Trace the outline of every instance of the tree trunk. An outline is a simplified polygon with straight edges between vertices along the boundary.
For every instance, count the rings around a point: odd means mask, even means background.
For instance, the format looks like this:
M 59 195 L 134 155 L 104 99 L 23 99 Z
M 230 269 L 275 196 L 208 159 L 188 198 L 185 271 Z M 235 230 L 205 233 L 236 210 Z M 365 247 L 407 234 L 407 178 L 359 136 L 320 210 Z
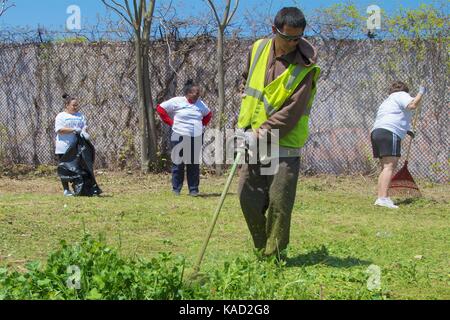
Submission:
M 137 83 L 138 95 L 138 103 L 140 115 L 140 124 L 141 144 L 141 170 L 144 172 L 148 172 L 149 168 L 149 138 L 147 127 L 147 113 L 145 101 L 144 83 L 143 70 L 143 63 L 142 56 L 143 50 L 142 43 L 141 39 L 137 38 L 135 40 L 135 48 L 136 70 Z
M 224 30 L 221 28 L 219 28 L 217 44 L 217 53 L 218 75 L 218 86 L 219 96 L 218 107 L 219 105 L 218 112 L 219 120 L 217 123 L 217 129 L 222 129 L 224 120 L 224 115 L 223 117 L 225 106 L 225 85 L 224 58 L 223 54 L 224 50 L 224 43 L 223 39 L 224 35 Z
M 143 57 L 143 77 L 145 104 L 146 117 L 147 129 L 147 134 L 149 142 L 149 148 L 148 152 L 150 164 L 157 164 L 157 142 L 156 127 L 152 94 L 151 89 L 150 81 L 149 58 L 149 45 L 148 40 L 143 40 L 147 42 L 144 45 L 142 59 Z
M 223 130 L 224 115 L 225 103 L 225 83 L 224 60 L 223 54 L 224 50 L 224 28 L 220 25 L 218 30 L 217 47 L 217 54 L 218 76 L 218 89 L 219 93 L 218 108 L 216 127 L 219 130 Z M 223 165 L 220 164 L 216 164 L 216 175 L 223 175 Z M 221 159 L 224 159 L 224 149 L 222 151 Z M 224 146 L 224 140 L 222 144 Z M 224 136 L 222 140 L 226 138 L 224 138 Z

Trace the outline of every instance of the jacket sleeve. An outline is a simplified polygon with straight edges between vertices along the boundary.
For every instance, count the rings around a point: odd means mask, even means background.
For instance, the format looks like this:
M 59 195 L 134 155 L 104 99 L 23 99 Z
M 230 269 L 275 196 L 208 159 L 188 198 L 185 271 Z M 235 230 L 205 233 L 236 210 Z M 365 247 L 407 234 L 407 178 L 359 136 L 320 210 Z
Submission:
M 250 69 L 251 55 L 252 55 L 253 45 L 248 48 L 247 60 L 244 69 L 242 73 L 242 78 L 240 86 L 240 90 L 241 94 L 243 94 L 247 80 Z
M 212 117 L 212 112 L 210 112 L 205 116 L 203 117 L 202 122 L 203 126 L 207 126 L 209 123 Z
M 170 117 L 164 108 L 162 108 L 159 104 L 156 109 L 156 110 L 163 122 L 164 122 L 170 126 L 173 126 L 173 119 L 171 118 Z
M 290 98 L 285 103 L 280 110 L 275 113 L 262 124 L 260 128 L 269 130 L 278 129 L 279 131 L 279 137 L 282 138 L 288 134 L 295 126 L 303 115 L 307 114 L 307 105 L 311 96 L 314 72 L 309 72 L 298 86 Z

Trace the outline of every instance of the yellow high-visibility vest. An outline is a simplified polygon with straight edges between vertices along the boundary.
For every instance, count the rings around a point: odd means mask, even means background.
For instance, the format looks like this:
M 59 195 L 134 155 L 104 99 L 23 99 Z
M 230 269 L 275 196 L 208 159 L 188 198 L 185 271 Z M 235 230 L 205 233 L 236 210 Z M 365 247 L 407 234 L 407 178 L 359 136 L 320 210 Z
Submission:
M 293 94 L 295 90 L 309 72 L 315 72 L 313 79 L 313 85 L 311 95 L 307 105 L 307 112 L 301 117 L 296 125 L 287 135 L 280 139 L 280 146 L 292 148 L 299 148 L 304 145 L 308 137 L 308 127 L 310 110 L 317 90 L 316 85 L 320 72 L 320 68 L 314 64 L 308 67 L 292 64 L 276 79 L 266 86 L 264 85 L 267 65 L 272 45 L 272 39 L 261 39 L 254 44 L 250 63 L 250 67 L 245 90 L 245 96 L 242 101 L 238 121 L 238 128 L 248 128 L 257 129 L 272 115 L 280 109 L 289 97 Z

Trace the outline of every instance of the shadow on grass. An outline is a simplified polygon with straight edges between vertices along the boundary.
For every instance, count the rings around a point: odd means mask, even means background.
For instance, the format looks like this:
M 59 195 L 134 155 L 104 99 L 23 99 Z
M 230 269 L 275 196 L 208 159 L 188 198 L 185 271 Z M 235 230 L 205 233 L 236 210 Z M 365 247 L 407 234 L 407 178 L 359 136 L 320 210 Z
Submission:
M 111 194 L 102 194 L 96 197 L 100 198 L 111 198 L 114 196 Z
M 413 204 L 422 200 L 419 198 L 406 198 L 402 199 L 397 199 L 395 202 L 396 205 L 408 205 Z
M 220 197 L 221 195 L 221 193 L 201 193 L 196 197 L 203 198 Z M 227 193 L 227 196 L 236 195 L 236 193 Z
M 340 268 L 346 268 L 363 265 L 369 265 L 373 262 L 358 259 L 353 257 L 340 258 L 338 257 L 330 256 L 327 248 L 322 245 L 322 247 L 313 251 L 290 258 L 286 259 L 286 266 L 290 267 L 309 266 L 321 264 L 333 267 Z

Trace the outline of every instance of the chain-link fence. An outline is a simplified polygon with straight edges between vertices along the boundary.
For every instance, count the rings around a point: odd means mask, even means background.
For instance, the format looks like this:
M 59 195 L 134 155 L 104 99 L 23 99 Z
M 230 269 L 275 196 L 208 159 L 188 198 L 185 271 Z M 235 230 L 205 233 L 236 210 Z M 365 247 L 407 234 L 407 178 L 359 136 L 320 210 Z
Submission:
M 89 130 L 97 151 L 97 167 L 120 168 L 139 166 L 140 139 L 138 122 L 137 93 L 133 44 L 126 42 L 77 42 L 64 41 L 57 43 L 0 44 L 0 163 L 54 164 L 54 118 L 63 108 L 62 94 L 66 92 L 77 97 L 88 120 Z M 440 182 L 448 182 L 449 84 L 449 71 L 447 47 L 445 43 L 423 42 L 419 47 L 407 48 L 394 41 L 362 40 L 322 40 L 314 38 L 310 39 L 318 49 L 322 73 L 310 119 L 310 137 L 302 152 L 302 170 L 309 174 L 329 173 L 338 174 L 371 173 L 377 166 L 371 155 L 370 133 L 378 107 L 387 96 L 387 90 L 391 82 L 398 79 L 408 83 L 414 96 L 422 81 L 430 90 L 424 98 L 419 119 L 418 134 L 412 145 L 410 168 L 414 176 Z M 201 36 L 181 41 L 157 41 L 152 43 L 150 63 L 153 95 L 157 103 L 182 94 L 182 86 L 191 77 L 204 87 L 203 99 L 214 112 L 217 108 L 218 93 L 216 77 L 216 44 L 214 38 Z M 235 127 L 240 104 L 239 85 L 251 40 L 227 40 L 225 54 L 226 80 L 226 107 L 224 116 L 227 128 Z M 162 154 L 167 153 L 168 128 L 157 119 L 159 146 Z

